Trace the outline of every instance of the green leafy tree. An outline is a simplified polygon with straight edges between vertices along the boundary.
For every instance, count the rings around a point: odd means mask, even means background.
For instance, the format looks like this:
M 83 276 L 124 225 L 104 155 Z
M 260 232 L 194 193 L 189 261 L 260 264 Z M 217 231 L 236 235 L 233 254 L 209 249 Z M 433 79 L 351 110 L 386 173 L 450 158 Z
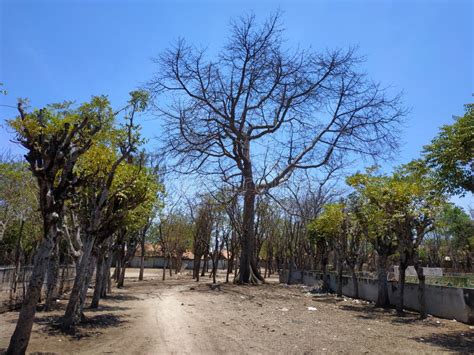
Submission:
M 113 115 L 107 99 L 103 97 L 93 97 L 91 101 L 73 109 L 71 103 L 49 105 L 43 109 L 27 112 L 24 106 L 24 100 L 18 103 L 19 116 L 9 121 L 9 125 L 16 131 L 18 141 L 27 151 L 25 157 L 38 184 L 40 209 L 43 225 L 43 236 L 36 253 L 33 270 L 17 324 L 7 351 L 8 354 L 21 354 L 25 353 L 29 340 L 37 305 L 47 268 L 51 260 L 51 256 L 56 255 L 55 250 L 63 223 L 63 213 L 65 201 L 73 194 L 79 183 L 77 176 L 74 170 L 78 159 L 92 146 L 94 137 L 101 129 L 105 122 L 111 119 Z
M 321 214 L 309 224 L 308 229 L 317 239 L 321 239 L 333 245 L 337 256 L 337 262 L 338 284 L 337 295 L 342 297 L 342 281 L 343 263 L 346 251 L 346 241 L 345 234 L 346 230 L 344 210 L 346 204 L 342 203 L 334 203 L 325 205 Z
M 440 256 L 449 255 L 455 267 L 460 264 L 469 273 L 472 269 L 472 257 L 474 250 L 474 222 L 463 209 L 452 204 L 445 204 L 439 215 L 435 228 L 435 232 L 439 233 L 444 237 L 447 244 L 445 248 L 445 254 Z
M 361 204 L 357 214 L 358 221 L 364 228 L 365 237 L 373 246 L 377 254 L 378 295 L 376 305 L 382 307 L 389 307 L 388 293 L 387 273 L 389 257 L 393 255 L 397 250 L 398 242 L 393 226 L 393 217 L 397 212 L 397 207 L 396 202 L 398 189 L 397 185 L 393 180 L 386 176 L 374 174 L 374 169 L 370 168 L 366 174 L 358 173 L 348 177 L 346 181 L 349 186 L 353 187 L 359 196 L 359 200 Z
M 27 263 L 37 244 L 41 241 L 42 227 L 40 221 L 41 217 L 38 211 L 38 188 L 35 179 L 25 163 L 4 157 L 2 157 L 0 163 L 0 250 L 4 251 L 0 257 L 1 262 L 15 265 L 14 273 L 12 280 L 12 290 L 14 294 L 17 290 L 17 284 L 19 280 L 20 268 L 23 259 L 23 264 Z
M 69 329 L 79 322 L 82 317 L 82 310 L 85 300 L 88 285 L 94 269 L 95 263 L 94 247 L 97 247 L 115 232 L 130 209 L 135 209 L 144 199 L 147 192 L 139 189 L 141 181 L 139 172 L 142 168 L 142 164 L 133 164 L 132 154 L 136 152 L 138 147 L 142 142 L 139 133 L 139 126 L 134 123 L 136 115 L 145 110 L 147 106 L 148 95 L 140 91 L 132 91 L 126 107 L 118 112 L 125 112 L 125 124 L 120 126 L 116 124 L 114 113 L 108 125 L 102 130 L 96 140 L 94 145 L 78 162 L 77 172 L 81 177 L 83 184 L 77 198 L 80 209 L 79 215 L 84 233 L 81 254 L 74 283 L 62 322 L 63 329 Z
M 399 295 L 397 309 L 399 313 L 403 313 L 404 297 L 405 271 L 408 265 L 414 264 L 419 280 L 419 291 L 420 313 L 422 317 L 426 317 L 424 292 L 425 276 L 423 272 L 423 251 L 420 247 L 425 235 L 433 230 L 437 213 L 445 201 L 445 197 L 439 189 L 431 173 L 421 161 L 412 161 L 411 163 L 401 166 L 390 179 L 391 180 L 394 212 L 391 222 L 398 241 L 399 267 Z
M 434 138 L 430 144 L 424 147 L 425 157 L 428 166 L 433 169 L 437 178 L 439 184 L 446 190 L 451 193 L 461 193 L 466 190 L 474 194 L 474 104 L 467 104 L 464 116 L 455 118 L 455 122 L 450 125 L 446 125 L 442 127 L 437 137 Z

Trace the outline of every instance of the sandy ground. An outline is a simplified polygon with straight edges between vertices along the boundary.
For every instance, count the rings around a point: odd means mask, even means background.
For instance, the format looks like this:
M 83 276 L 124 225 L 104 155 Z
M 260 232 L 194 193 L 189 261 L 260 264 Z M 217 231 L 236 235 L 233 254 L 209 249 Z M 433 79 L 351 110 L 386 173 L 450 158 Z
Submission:
M 108 354 L 123 353 L 127 354 L 202 353 L 324 353 L 393 353 L 474 352 L 474 327 L 457 322 L 431 317 L 421 322 L 413 313 L 401 318 L 390 311 L 375 310 L 372 305 L 349 299 L 338 300 L 333 296 L 309 294 L 307 288 L 296 286 L 287 287 L 271 282 L 261 286 L 238 286 L 222 284 L 216 289 L 210 288 L 210 280 L 206 277 L 199 283 L 192 281 L 189 275 L 178 275 L 163 282 L 157 270 L 148 270 L 143 281 L 136 281 L 136 270 L 130 270 L 124 288 L 120 290 L 115 289 L 110 297 L 102 301 L 100 309 L 85 311 L 89 321 L 80 327 L 75 335 L 65 335 L 52 326 L 64 309 L 65 300 L 59 302 L 57 311 L 38 313 L 28 351 L 33 353 L 82 354 Z M 18 315 L 15 311 L 0 315 L 0 349 L 6 348 Z

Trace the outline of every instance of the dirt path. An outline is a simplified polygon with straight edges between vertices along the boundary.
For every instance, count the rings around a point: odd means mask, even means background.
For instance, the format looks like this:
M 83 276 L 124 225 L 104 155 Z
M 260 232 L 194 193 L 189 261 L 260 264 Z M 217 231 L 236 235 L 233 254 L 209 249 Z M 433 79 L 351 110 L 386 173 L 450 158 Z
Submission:
M 332 296 L 315 296 L 307 293 L 304 288 L 298 286 L 286 287 L 275 284 L 269 284 L 259 287 L 239 287 L 231 285 L 222 285 L 214 290 L 208 285 L 209 278 L 197 284 L 187 275 L 162 282 L 156 270 L 149 270 L 144 282 L 137 282 L 133 270 L 129 275 L 124 290 L 114 290 L 113 295 L 104 301 L 98 310 L 85 312 L 90 322 L 81 326 L 75 336 L 63 334 L 50 325 L 64 311 L 65 301 L 60 302 L 58 311 L 38 314 L 29 348 L 29 352 L 45 352 L 61 354 L 97 354 L 120 353 L 134 354 L 229 353 L 273 353 L 277 352 L 308 353 L 365 353 L 466 352 L 474 352 L 474 330 L 465 324 L 434 318 L 420 322 L 414 314 L 403 318 L 396 317 L 393 313 L 374 310 L 371 305 L 348 299 L 338 300 Z M 0 315 L 0 349 L 6 347 L 16 321 L 17 313 L 11 312 Z

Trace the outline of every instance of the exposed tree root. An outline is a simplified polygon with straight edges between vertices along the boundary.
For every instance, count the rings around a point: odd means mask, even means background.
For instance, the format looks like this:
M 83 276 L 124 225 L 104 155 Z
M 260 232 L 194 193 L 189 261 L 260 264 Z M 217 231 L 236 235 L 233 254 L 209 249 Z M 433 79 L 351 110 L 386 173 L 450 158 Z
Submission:
M 254 272 L 252 265 L 250 265 L 249 270 L 250 271 L 249 280 L 248 284 L 255 285 L 259 285 L 265 283 L 264 278 L 258 273 Z M 234 278 L 233 283 L 236 284 L 247 284 L 246 282 L 242 282 L 240 278 L 240 268 Z

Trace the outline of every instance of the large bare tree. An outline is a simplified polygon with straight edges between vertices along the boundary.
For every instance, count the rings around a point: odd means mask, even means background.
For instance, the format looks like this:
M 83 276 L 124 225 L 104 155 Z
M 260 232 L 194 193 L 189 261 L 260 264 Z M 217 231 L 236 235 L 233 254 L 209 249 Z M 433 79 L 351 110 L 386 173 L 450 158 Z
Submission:
M 150 89 L 163 105 L 158 108 L 160 115 L 165 118 L 167 134 L 165 149 L 182 172 L 218 175 L 225 182 L 237 186 L 244 199 L 239 282 L 246 283 L 257 278 L 262 279 L 257 269 L 254 247 L 255 196 L 285 182 L 296 169 L 319 169 L 351 153 L 380 156 L 389 151 L 396 145 L 396 127 L 404 112 L 400 105 L 400 95 L 391 96 L 378 84 L 368 79 L 359 69 L 361 61 L 355 54 L 353 49 L 329 51 L 318 53 L 311 50 L 289 49 L 283 39 L 279 13 L 260 24 L 250 15 L 232 22 L 228 41 L 214 59 L 209 59 L 206 51 L 189 46 L 182 40 L 155 60 L 160 68 L 150 82 Z

